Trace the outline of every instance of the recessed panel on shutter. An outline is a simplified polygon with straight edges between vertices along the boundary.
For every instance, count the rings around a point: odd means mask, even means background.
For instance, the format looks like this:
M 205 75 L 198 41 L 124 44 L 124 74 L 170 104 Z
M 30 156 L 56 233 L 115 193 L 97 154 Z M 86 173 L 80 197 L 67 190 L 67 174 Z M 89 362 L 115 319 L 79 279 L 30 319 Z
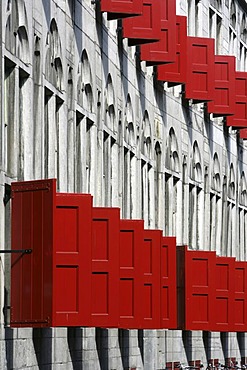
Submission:
M 92 309 L 92 326 L 101 327 L 118 327 L 119 319 L 119 248 L 120 226 L 120 210 L 117 208 L 107 208 L 93 207 L 92 216 L 93 216 L 92 231 Z
M 32 254 L 12 254 L 11 263 L 11 327 L 48 327 L 52 326 L 52 298 L 53 294 L 52 277 L 53 272 L 52 257 L 54 235 L 53 234 L 55 203 L 56 185 L 56 180 L 41 180 L 37 181 L 32 181 L 12 183 L 11 188 L 12 199 L 11 230 L 11 246 L 12 250 L 32 249 Z
M 143 329 L 157 329 L 161 328 L 161 322 L 160 318 L 161 312 L 161 286 L 160 271 L 161 267 L 160 263 L 161 253 L 161 240 L 162 232 L 159 230 L 144 230 L 144 246 L 143 250 L 144 266 L 144 291 L 143 296 L 144 316 Z
M 101 0 L 101 11 L 103 12 L 107 12 L 107 16 L 108 20 L 111 20 L 121 18 L 131 17 L 142 14 L 143 2 L 143 0 Z
M 144 222 L 141 220 L 120 220 L 120 254 L 119 258 L 120 264 L 119 295 L 119 310 L 120 314 L 119 323 L 119 328 L 128 329 L 134 329 L 143 328 L 144 308 L 144 260 L 143 252 L 144 250 Z
M 159 41 L 161 37 L 161 30 L 160 5 L 160 1 L 154 0 L 143 0 L 143 8 L 142 15 L 133 18 L 123 19 L 123 37 L 128 39 L 128 45 L 131 46 L 153 42 Z
M 175 63 L 157 66 L 157 79 L 160 81 L 164 81 L 168 82 L 169 87 L 185 83 L 187 78 L 186 74 L 187 72 L 187 18 L 184 16 L 176 16 L 176 54 Z
M 247 129 L 239 129 L 239 137 L 244 140 L 247 139 Z
M 235 282 L 234 297 L 234 302 L 233 306 L 234 314 L 234 331 L 239 332 L 247 332 L 247 313 L 246 309 L 247 295 L 247 262 L 235 261 L 235 267 L 234 278 Z
M 204 330 L 209 331 L 214 328 L 215 316 L 214 312 L 215 306 L 215 264 L 216 256 L 215 252 L 200 251 L 188 250 L 187 247 L 177 247 L 177 263 L 178 292 L 179 328 L 186 330 Z
M 83 194 L 65 194 L 57 193 L 56 198 L 55 228 L 54 241 L 55 248 L 53 257 L 54 261 L 53 285 L 54 287 L 54 326 L 91 326 L 91 281 L 92 277 L 91 256 L 92 234 L 92 199 L 91 195 Z
M 160 64 L 175 63 L 176 57 L 176 0 L 161 0 L 161 34 L 160 41 L 151 44 L 141 45 L 140 50 L 141 50 L 140 59 L 146 61 L 146 65 L 149 66 Z
M 215 331 L 234 331 L 234 269 L 235 259 L 230 257 L 217 257 L 216 260 L 215 285 L 216 293 L 216 299 L 214 308 L 215 312 L 215 322 L 216 324 Z
M 229 56 L 216 55 L 214 64 L 215 70 L 215 77 L 214 96 L 213 101 L 207 103 L 209 113 L 213 113 L 214 118 L 215 117 L 233 115 L 235 112 L 235 101 L 234 103 L 235 95 L 235 57 Z
M 161 267 L 161 328 L 172 329 L 177 329 L 177 303 L 176 264 L 176 237 L 162 237 L 161 244 L 161 255 L 160 259 Z
M 215 78 L 214 65 L 214 39 L 206 38 L 192 37 L 188 37 L 187 44 L 187 79 L 185 87 L 185 95 L 187 99 L 191 99 L 195 103 L 204 102 L 208 101 L 213 100 L 214 96 L 214 82 Z
M 236 70 L 235 75 L 235 90 L 234 103 L 235 101 L 234 115 L 232 116 L 227 117 L 227 126 L 231 126 L 237 128 L 247 127 L 247 72 L 237 72 Z

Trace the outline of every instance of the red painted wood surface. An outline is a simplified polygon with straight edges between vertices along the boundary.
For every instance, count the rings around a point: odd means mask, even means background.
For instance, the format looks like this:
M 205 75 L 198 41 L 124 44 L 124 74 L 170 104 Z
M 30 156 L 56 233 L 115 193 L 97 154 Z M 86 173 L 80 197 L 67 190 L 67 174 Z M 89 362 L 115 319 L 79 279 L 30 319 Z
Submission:
M 161 37 L 161 20 L 160 16 L 161 8 L 161 2 L 156 0 L 143 0 L 143 6 L 142 15 L 133 18 L 123 19 L 123 38 L 128 38 L 128 45 L 131 46 L 149 43 L 159 41 Z
M 92 199 L 91 195 L 85 194 L 66 194 L 56 193 L 56 208 L 54 229 L 55 231 L 54 238 L 53 261 L 53 287 L 54 291 L 53 302 L 53 326 L 91 326 L 91 296 L 90 285 L 92 269 L 91 264 L 92 224 Z
M 235 258 L 227 257 L 217 257 L 216 260 L 215 283 L 216 300 L 214 305 L 215 317 L 215 325 L 216 323 L 215 331 L 234 331 L 234 287 L 235 281 L 234 274 Z
M 141 45 L 140 50 L 140 60 L 146 61 L 146 65 L 149 66 L 160 64 L 175 63 L 176 59 L 176 0 L 161 0 L 161 34 L 160 41 L 151 44 Z
M 243 128 L 247 127 L 247 72 L 241 72 L 235 71 L 235 93 L 234 100 L 235 106 L 234 111 L 236 113 L 232 116 L 227 117 L 227 126 L 231 126 L 235 128 Z
M 32 181 L 12 183 L 11 187 L 12 199 L 11 245 L 12 250 L 21 249 L 32 249 L 32 254 L 12 254 L 11 265 L 11 327 L 47 327 L 52 326 L 52 300 L 53 290 L 52 277 L 53 267 L 52 269 L 53 259 L 54 223 L 55 200 L 56 184 L 56 180 L 41 180 L 37 181 Z
M 187 42 L 187 79 L 185 87 L 185 95 L 187 99 L 192 99 L 193 103 L 206 102 L 214 99 L 214 83 L 215 79 L 214 50 L 214 39 L 206 38 L 192 37 L 188 37 Z
M 234 290 L 234 302 L 233 306 L 234 314 L 234 331 L 241 332 L 247 332 L 247 313 L 246 309 L 247 293 L 247 262 L 235 261 L 234 272 L 235 281 Z
M 93 218 L 92 229 L 92 234 L 93 238 L 92 243 L 92 303 L 91 309 L 92 321 L 92 326 L 109 327 L 118 327 L 119 319 L 119 253 L 120 231 L 120 210 L 117 208 L 106 208 L 94 207 L 92 213 Z
M 101 0 L 101 11 L 103 12 L 107 12 L 107 16 L 108 20 L 112 20 L 114 19 L 130 17 L 143 14 L 142 13 L 143 5 L 143 0 Z
M 161 328 L 169 328 L 167 329 L 177 328 L 177 289 L 176 266 L 176 237 L 162 237 L 161 244 L 161 256 L 160 260 L 161 272 Z
M 246 138 L 247 140 L 247 128 L 244 129 L 244 128 L 240 129 L 239 130 L 239 136 L 240 138 L 245 140 Z
M 157 80 L 162 81 L 168 82 L 168 86 L 173 86 L 186 83 L 187 79 L 187 18 L 184 16 L 176 16 L 176 54 L 175 63 L 157 66 Z
M 216 55 L 214 64 L 215 68 L 215 79 L 214 96 L 213 101 L 207 103 L 209 113 L 213 113 L 213 117 L 226 116 L 235 114 L 235 61 L 235 57 L 229 56 Z
M 143 281 L 144 275 L 144 253 L 143 255 L 144 247 L 144 222 L 140 220 L 120 220 L 120 267 L 119 306 L 120 312 L 119 327 L 124 329 L 139 328 L 143 328 L 144 307 L 143 303 L 144 289 Z

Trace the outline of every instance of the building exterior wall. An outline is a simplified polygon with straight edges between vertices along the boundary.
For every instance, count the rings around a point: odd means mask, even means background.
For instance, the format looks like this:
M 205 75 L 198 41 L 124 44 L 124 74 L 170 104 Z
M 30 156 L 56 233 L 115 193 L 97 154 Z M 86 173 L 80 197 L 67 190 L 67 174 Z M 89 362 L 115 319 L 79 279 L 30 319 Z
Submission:
M 247 259 L 247 144 L 238 138 L 236 131 L 226 127 L 222 118 L 211 119 L 202 103 L 195 105 L 185 99 L 181 86 L 171 88 L 156 80 L 155 70 L 139 60 L 138 47 L 127 47 L 127 40 L 122 39 L 121 21 L 107 21 L 106 14 L 101 15 L 98 1 L 82 0 L 2 0 L 1 4 L 0 83 L 1 96 L 0 103 L 0 194 L 0 243 L 2 248 L 10 248 L 10 210 L 9 187 L 12 181 L 48 178 L 57 178 L 59 192 L 91 192 L 95 206 L 115 206 L 120 208 L 122 218 L 143 218 L 146 228 L 161 228 L 166 236 L 176 236 L 178 244 L 201 250 L 215 250 L 220 256 L 235 256 L 240 260 Z M 206 365 L 209 358 L 219 359 L 221 363 L 228 357 L 247 358 L 246 334 L 191 332 L 160 330 L 128 330 L 89 328 L 12 329 L 8 327 L 9 320 L 10 258 L 0 256 L 0 369 L 69 369 L 100 370 L 143 369 L 148 370 L 165 369 L 166 362 L 200 360 Z M 177 0 L 177 14 L 188 16 L 188 34 L 215 38 L 217 54 L 236 55 L 238 70 L 247 71 L 246 7 L 245 2 L 221 0 Z

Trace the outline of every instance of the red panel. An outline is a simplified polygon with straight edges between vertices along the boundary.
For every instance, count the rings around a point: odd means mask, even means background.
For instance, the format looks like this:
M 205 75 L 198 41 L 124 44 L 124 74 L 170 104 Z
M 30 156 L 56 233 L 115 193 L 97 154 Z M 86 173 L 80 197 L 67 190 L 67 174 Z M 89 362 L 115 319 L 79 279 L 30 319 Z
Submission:
M 149 66 L 160 64 L 175 63 L 176 59 L 176 0 L 162 0 L 161 5 L 161 36 L 160 41 L 154 43 L 143 45 L 142 44 L 141 49 L 140 60 L 146 61 L 146 65 Z
M 161 328 L 176 329 L 177 327 L 177 295 L 176 272 L 176 237 L 162 237 L 161 248 L 161 256 L 160 260 L 161 266 Z
M 119 317 L 119 259 L 120 217 L 120 210 L 117 208 L 93 208 L 93 222 L 92 229 L 93 233 L 92 256 L 92 326 L 111 327 L 118 327 Z
M 12 198 L 11 244 L 13 249 L 32 249 L 32 254 L 12 254 L 11 283 L 11 327 L 47 327 L 52 326 L 52 261 L 53 231 L 55 202 L 56 180 L 41 180 L 39 181 L 33 181 L 12 183 L 11 188 Z
M 144 293 L 143 298 L 144 314 L 144 318 L 143 329 L 157 329 L 161 328 L 161 322 L 160 318 L 161 312 L 161 285 L 160 272 L 161 244 L 161 240 L 162 232 L 159 230 L 144 230 L 144 246 L 143 250 L 144 264 Z
M 238 332 L 243 331 L 243 332 L 247 331 L 247 313 L 246 309 L 247 295 L 247 262 L 243 262 L 235 261 L 235 270 L 234 274 L 235 282 L 234 305 L 234 320 L 235 324 L 234 331 Z
M 58 193 L 56 197 L 56 211 L 54 251 L 54 272 L 53 276 L 54 296 L 53 306 L 54 318 L 53 317 L 54 326 L 87 326 L 91 325 L 91 319 L 90 315 L 91 307 L 91 290 L 90 292 L 92 267 L 91 268 L 92 220 L 92 196 L 84 194 L 60 194 Z
M 107 16 L 108 20 L 112 20 L 114 19 L 130 17 L 143 14 L 142 13 L 143 5 L 143 0 L 101 0 L 101 11 L 104 12 L 108 12 Z
M 232 126 L 237 128 L 246 127 L 247 127 L 247 72 L 237 72 L 236 70 L 235 75 L 235 95 L 234 100 L 235 104 L 234 113 L 235 113 L 233 116 L 227 117 L 227 126 Z
M 186 72 L 187 74 L 187 18 L 184 16 L 176 16 L 176 56 L 175 63 L 163 65 L 157 67 L 157 79 L 161 81 L 167 81 L 169 86 L 173 86 L 185 83 L 187 80 Z
M 128 39 L 128 45 L 131 46 L 153 42 L 159 41 L 161 37 L 161 23 L 160 14 L 161 12 L 160 1 L 154 0 L 143 0 L 143 11 L 141 16 L 136 17 L 123 20 L 123 37 Z
M 213 100 L 214 96 L 214 82 L 215 78 L 214 65 L 214 39 L 194 37 L 188 37 L 187 44 L 187 80 L 186 84 L 185 95 L 187 99 L 192 99 L 194 103 L 203 102 Z
M 120 290 L 119 294 L 120 302 L 119 308 L 120 312 L 120 320 L 119 327 L 127 329 L 136 328 L 143 328 L 144 307 L 143 303 L 144 289 L 143 281 L 144 273 L 144 258 L 143 254 L 144 246 L 144 222 L 140 220 L 120 220 L 120 278 Z
M 199 251 L 195 251 L 187 250 L 187 247 L 177 247 L 178 251 L 178 265 L 177 269 L 178 273 L 178 298 L 179 320 L 179 328 L 186 330 L 203 330 L 210 331 L 214 327 L 215 317 L 214 311 L 215 309 L 215 266 L 216 256 L 215 252 Z
M 229 56 L 215 55 L 215 78 L 214 99 L 212 102 L 208 102 L 208 112 L 213 114 L 214 117 L 233 115 L 235 112 L 235 101 L 234 103 L 235 95 L 235 57 Z
M 233 303 L 234 289 L 234 271 L 235 259 L 230 257 L 216 257 L 216 276 L 215 281 L 216 295 L 215 308 L 214 306 L 215 314 L 215 318 L 216 326 L 215 331 L 234 331 L 234 307 Z
M 239 137 L 242 139 L 247 139 L 247 129 L 239 129 Z

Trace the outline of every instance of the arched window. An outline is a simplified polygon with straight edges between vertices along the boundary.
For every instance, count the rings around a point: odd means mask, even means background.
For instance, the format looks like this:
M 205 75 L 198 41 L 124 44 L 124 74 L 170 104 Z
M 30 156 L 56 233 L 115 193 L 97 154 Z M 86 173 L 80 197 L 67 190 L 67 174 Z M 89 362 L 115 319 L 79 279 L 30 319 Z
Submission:
M 93 85 L 91 68 L 88 56 L 86 51 L 84 48 L 81 58 L 78 69 L 79 74 L 77 86 L 77 98 L 78 104 L 80 104 L 83 108 L 84 109 L 89 112 L 92 113 L 94 109 L 92 108 L 94 107 L 93 100 L 93 96 L 92 85 Z
M 239 216 L 238 218 L 239 222 L 238 227 L 238 231 L 237 235 L 239 236 L 238 241 L 238 247 L 236 255 L 239 260 L 246 260 L 247 256 L 247 185 L 246 178 L 244 172 L 242 172 L 240 181 L 239 194 Z
M 215 153 L 213 158 L 212 175 L 210 195 L 210 219 L 209 228 L 210 230 L 209 249 L 217 251 L 219 255 L 221 251 L 221 236 L 222 214 L 222 208 L 221 189 L 220 166 L 220 164 L 217 153 Z
M 232 0 L 230 10 L 230 23 L 234 30 L 236 27 L 236 7 L 235 2 L 236 1 Z
M 169 134 L 167 144 L 166 166 L 166 167 L 172 171 L 177 172 L 177 173 L 180 172 L 180 167 L 178 149 L 178 145 L 176 136 L 173 128 L 171 128 L 169 132 Z

